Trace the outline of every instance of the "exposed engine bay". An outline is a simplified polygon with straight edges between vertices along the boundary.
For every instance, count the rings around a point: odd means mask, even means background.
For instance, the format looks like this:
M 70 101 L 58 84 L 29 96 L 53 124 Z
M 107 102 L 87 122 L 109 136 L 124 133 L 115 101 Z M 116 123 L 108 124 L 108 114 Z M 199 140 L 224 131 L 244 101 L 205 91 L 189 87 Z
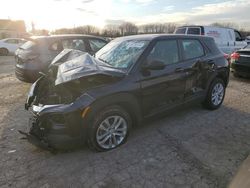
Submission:
M 114 82 L 118 77 L 122 76 L 122 72 L 117 70 L 116 69 L 117 74 L 113 75 L 114 71 L 109 67 L 103 67 L 99 66 L 97 60 L 93 57 L 86 53 L 76 50 L 72 50 L 66 49 L 59 54 L 52 62 L 47 73 L 42 75 L 36 87 L 35 96 L 33 103 L 35 105 L 41 106 L 42 105 L 67 104 L 73 102 L 76 98 L 80 96 L 89 89 L 95 87 Z

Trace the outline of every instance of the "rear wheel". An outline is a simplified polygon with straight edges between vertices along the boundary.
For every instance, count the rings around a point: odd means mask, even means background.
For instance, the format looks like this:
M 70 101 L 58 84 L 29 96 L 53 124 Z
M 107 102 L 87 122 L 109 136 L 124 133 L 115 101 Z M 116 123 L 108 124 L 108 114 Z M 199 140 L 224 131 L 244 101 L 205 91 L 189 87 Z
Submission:
M 5 56 L 9 54 L 9 53 L 8 49 L 4 48 L 0 48 L 0 55 L 4 55 Z
M 120 106 L 114 105 L 115 106 L 111 106 L 107 107 L 96 114 L 91 124 L 90 123 L 91 128 L 89 130 L 88 139 L 88 143 L 90 147 L 98 151 L 105 151 L 113 149 L 119 146 L 125 142 L 128 136 L 128 135 L 132 122 L 130 115 L 122 108 Z
M 216 78 L 212 83 L 209 89 L 205 100 L 203 104 L 207 109 L 214 110 L 220 107 L 223 102 L 225 94 L 225 84 L 223 80 L 219 78 Z

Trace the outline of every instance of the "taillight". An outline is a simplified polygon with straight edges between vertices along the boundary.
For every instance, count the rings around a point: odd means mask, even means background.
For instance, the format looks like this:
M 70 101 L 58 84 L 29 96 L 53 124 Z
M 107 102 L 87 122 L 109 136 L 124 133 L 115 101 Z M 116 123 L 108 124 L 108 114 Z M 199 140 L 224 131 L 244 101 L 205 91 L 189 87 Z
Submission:
M 240 58 L 240 54 L 235 52 L 232 54 L 231 55 L 231 59 L 234 60 L 234 61 L 239 59 Z

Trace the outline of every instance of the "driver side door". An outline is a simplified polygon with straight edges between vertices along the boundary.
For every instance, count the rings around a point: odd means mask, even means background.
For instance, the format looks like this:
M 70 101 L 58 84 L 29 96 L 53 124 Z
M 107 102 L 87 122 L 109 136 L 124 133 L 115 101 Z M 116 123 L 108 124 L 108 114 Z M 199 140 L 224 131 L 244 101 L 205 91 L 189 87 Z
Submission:
M 143 67 L 147 67 L 147 63 L 152 62 L 163 62 L 165 66 L 162 70 L 153 70 L 142 68 L 140 75 L 141 96 L 142 100 L 143 112 L 145 116 L 150 116 L 182 103 L 184 99 L 185 86 L 186 82 L 185 72 L 183 70 L 183 64 L 180 59 L 180 52 L 177 38 L 176 39 L 160 40 L 156 41 L 146 58 L 146 60 L 143 64 Z

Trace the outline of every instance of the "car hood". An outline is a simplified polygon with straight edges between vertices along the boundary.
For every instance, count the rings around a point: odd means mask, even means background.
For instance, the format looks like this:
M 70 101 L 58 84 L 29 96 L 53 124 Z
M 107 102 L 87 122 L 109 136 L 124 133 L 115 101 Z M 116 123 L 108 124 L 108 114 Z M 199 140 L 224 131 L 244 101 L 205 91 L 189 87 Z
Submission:
M 111 67 L 95 58 L 87 53 L 77 50 L 76 50 L 67 49 L 62 51 L 59 55 L 55 57 L 50 66 L 50 70 L 57 66 L 57 71 L 55 81 L 55 85 L 57 85 L 69 82 L 84 77 L 95 75 L 106 75 L 114 77 L 122 77 L 124 76 L 126 72 L 120 69 L 116 69 Z

